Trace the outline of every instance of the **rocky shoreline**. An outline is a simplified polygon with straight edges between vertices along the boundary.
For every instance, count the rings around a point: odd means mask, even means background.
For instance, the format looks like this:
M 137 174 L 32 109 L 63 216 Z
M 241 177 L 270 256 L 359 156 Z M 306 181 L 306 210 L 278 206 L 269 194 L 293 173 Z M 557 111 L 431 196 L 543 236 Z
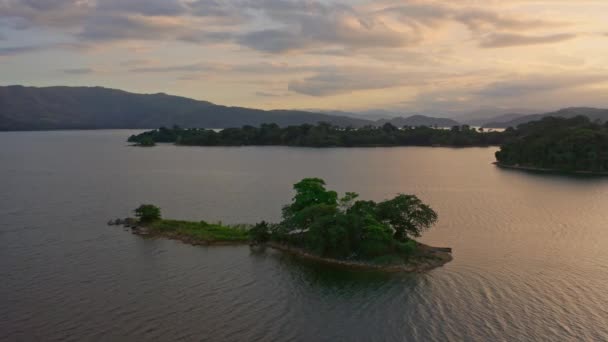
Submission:
M 173 232 L 168 232 L 164 233 L 152 231 L 148 228 L 139 224 L 135 219 L 116 219 L 108 222 L 108 225 L 118 226 L 122 226 L 130 229 L 133 234 L 146 238 L 165 238 L 180 241 L 184 243 L 196 246 L 225 246 L 244 245 L 248 244 L 253 247 L 268 247 L 301 258 L 331 265 L 350 268 L 366 270 L 374 270 L 390 272 L 397 272 L 420 273 L 428 271 L 444 265 L 453 259 L 451 248 L 432 247 L 421 243 L 417 243 L 417 250 L 408 263 L 400 264 L 387 264 L 385 265 L 353 260 L 345 260 L 323 257 L 309 252 L 301 248 L 296 247 L 273 242 L 269 242 L 262 244 L 253 244 L 249 241 L 212 241 L 194 238 L 190 236 L 186 236 Z
M 390 264 L 386 265 L 350 260 L 344 260 L 322 257 L 311 253 L 301 248 L 270 242 L 264 245 L 301 258 L 328 264 L 357 269 L 377 270 L 391 272 L 398 272 L 421 273 L 440 267 L 451 261 L 453 258 L 451 254 L 452 250 L 451 248 L 432 247 L 424 244 L 418 243 L 418 252 L 414 255 L 409 263 L 405 264 Z
M 565 174 L 587 176 L 608 176 L 608 172 L 581 171 L 573 171 L 554 169 L 533 167 L 516 165 L 509 165 L 497 162 L 492 163 L 501 168 L 517 170 L 533 172 L 542 173 Z

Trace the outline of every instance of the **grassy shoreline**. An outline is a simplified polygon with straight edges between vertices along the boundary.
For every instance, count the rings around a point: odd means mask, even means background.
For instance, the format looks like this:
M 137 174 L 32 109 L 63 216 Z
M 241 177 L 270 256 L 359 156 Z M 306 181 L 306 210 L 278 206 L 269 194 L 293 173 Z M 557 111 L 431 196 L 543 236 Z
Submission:
M 249 243 L 249 233 L 250 225 L 224 225 L 220 223 L 208 223 L 204 221 L 197 222 L 180 220 L 162 219 L 144 224 L 137 224 L 133 230 L 134 234 L 145 236 L 158 236 L 178 240 L 195 245 L 210 245 L 245 244 Z
M 268 242 L 260 244 L 253 244 L 250 238 L 248 230 L 252 225 L 223 225 L 219 223 L 211 224 L 203 221 L 199 222 L 165 219 L 143 224 L 134 219 L 126 219 L 108 223 L 112 225 L 122 225 L 131 229 L 133 234 L 146 238 L 164 238 L 178 241 L 195 246 L 223 246 L 252 245 L 271 248 L 296 257 L 336 266 L 359 269 L 376 270 L 392 272 L 411 272 L 418 273 L 428 271 L 444 265 L 452 260 L 451 249 L 432 247 L 418 242 L 416 252 L 405 261 L 390 263 L 377 263 L 372 261 L 335 259 L 318 255 L 301 248 L 275 242 Z

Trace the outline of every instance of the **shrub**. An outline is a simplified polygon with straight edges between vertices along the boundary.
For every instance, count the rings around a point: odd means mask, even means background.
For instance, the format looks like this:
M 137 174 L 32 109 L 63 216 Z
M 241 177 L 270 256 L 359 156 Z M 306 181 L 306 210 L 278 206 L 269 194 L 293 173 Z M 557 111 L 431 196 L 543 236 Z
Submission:
M 269 241 L 271 235 L 269 226 L 265 221 L 261 221 L 263 222 L 258 223 L 253 227 L 249 230 L 249 234 L 250 238 L 253 242 L 262 243 Z
M 160 208 L 150 204 L 142 204 L 138 208 L 134 210 L 136 217 L 138 217 L 140 222 L 150 222 L 158 220 L 161 218 L 161 213 Z

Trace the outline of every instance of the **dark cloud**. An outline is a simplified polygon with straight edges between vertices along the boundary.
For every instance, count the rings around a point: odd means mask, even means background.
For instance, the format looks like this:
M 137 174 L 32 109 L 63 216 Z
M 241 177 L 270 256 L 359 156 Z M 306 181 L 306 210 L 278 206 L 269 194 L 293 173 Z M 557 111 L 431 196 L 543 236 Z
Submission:
M 48 48 L 47 46 L 16 46 L 14 47 L 0 47 L 0 56 L 12 56 L 21 54 L 26 53 L 37 52 L 45 50 L 49 49 Z
M 98 0 L 97 5 L 97 10 L 118 12 L 122 14 L 131 13 L 152 16 L 175 16 L 183 14 L 188 10 L 179 0 Z
M 499 33 L 495 34 L 491 34 L 482 38 L 479 46 L 486 48 L 499 48 L 516 46 L 556 43 L 576 38 L 577 34 L 570 34 L 566 33 L 537 36 L 507 33 Z
M 250 2 L 250 7 L 270 19 L 283 25 L 283 27 L 256 31 L 242 35 L 238 41 L 243 45 L 256 50 L 275 53 L 313 48 L 337 46 L 352 49 L 383 47 L 402 47 L 419 41 L 419 36 L 410 32 L 404 32 L 395 30 L 373 16 L 365 13 L 357 12 L 354 8 L 339 4 L 331 5 L 314 1 L 294 1 L 260 0 Z
M 41 11 L 57 10 L 59 9 L 63 10 L 75 5 L 77 1 L 75 0 L 18 0 L 19 3 L 26 7 Z M 8 7 L 12 3 L 18 2 L 16 1 L 9 1 L 4 2 Z
M 0 56 L 12 56 L 30 53 L 33 53 L 51 50 L 65 50 L 69 49 L 74 50 L 80 50 L 78 51 L 87 50 L 88 46 L 81 44 L 55 43 L 57 44 L 44 44 L 38 45 L 18 46 L 0 47 Z
M 318 42 L 308 37 L 304 37 L 296 32 L 289 32 L 281 30 L 263 30 L 245 34 L 239 38 L 239 43 L 253 49 L 267 52 L 276 53 L 312 47 L 319 44 Z
M 417 46 L 447 22 L 457 22 L 467 27 L 482 47 L 503 47 L 556 42 L 576 38 L 577 34 L 569 33 L 535 36 L 525 32 L 529 30 L 559 26 L 563 23 L 520 17 L 513 14 L 443 2 L 406 1 L 390 6 L 358 6 L 328 1 L 306 0 L 60 0 L 0 0 L 0 19 L 7 19 L 16 28 L 42 27 L 55 29 L 82 42 L 93 42 L 127 40 L 175 40 L 197 44 L 232 43 L 266 53 L 304 52 L 330 54 L 334 52 L 341 55 L 367 50 L 400 48 Z
M 466 26 L 473 31 L 477 32 L 491 30 L 524 30 L 533 28 L 554 26 L 563 24 L 564 23 L 552 22 L 542 20 L 516 17 L 492 11 L 466 7 L 465 8 L 436 3 L 406 3 L 395 6 L 388 7 L 379 12 L 395 16 L 407 24 L 430 27 L 435 27 L 448 21 L 453 21 L 458 22 Z
M 7 23 L 17 29 L 25 29 L 33 27 L 51 27 L 57 29 L 62 29 L 70 27 L 77 27 L 82 24 L 83 20 L 90 12 L 92 8 L 90 2 L 74 0 L 0 0 L 0 19 L 9 19 L 5 24 Z

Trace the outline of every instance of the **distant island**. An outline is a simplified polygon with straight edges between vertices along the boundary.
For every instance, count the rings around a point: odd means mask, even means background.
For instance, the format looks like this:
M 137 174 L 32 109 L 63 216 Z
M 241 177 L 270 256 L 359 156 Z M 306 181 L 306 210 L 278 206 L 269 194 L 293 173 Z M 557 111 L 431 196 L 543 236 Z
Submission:
M 229 225 L 163 219 L 159 208 L 151 204 L 142 205 L 135 210 L 136 218 L 112 221 L 108 223 L 130 226 L 134 233 L 142 236 L 171 238 L 195 245 L 249 244 L 255 247 L 270 247 L 302 257 L 322 262 L 351 267 L 398 271 L 421 272 L 438 267 L 452 260 L 451 249 L 431 247 L 413 240 L 437 221 L 437 213 L 414 195 L 401 195 L 378 203 L 367 200 L 358 200 L 358 194 L 350 192 L 341 197 L 334 191 L 326 190 L 324 180 L 317 178 L 307 178 L 293 185 L 296 193 L 291 203 L 282 208 L 282 221 L 274 224 L 263 221 L 254 225 Z
M 424 126 L 399 128 L 389 123 L 385 123 L 381 126 L 366 126 L 359 128 L 344 128 L 326 123 L 320 123 L 316 125 L 303 124 L 305 125 L 281 127 L 276 124 L 263 124 L 259 127 L 245 126 L 238 128 L 228 128 L 220 131 L 207 129 L 192 129 L 176 127 L 168 128 L 164 127 L 129 137 L 127 141 L 142 146 L 152 146 L 157 143 L 173 143 L 179 145 L 204 146 L 246 146 L 251 145 L 266 146 L 273 145 L 315 147 L 363 147 L 386 146 L 445 146 L 460 147 L 500 145 L 508 138 L 508 134 L 497 132 L 487 132 L 466 126 L 455 126 L 448 129 L 443 129 Z
M 592 122 L 589 118 L 581 116 L 571 118 L 545 117 L 538 121 L 522 124 L 515 130 L 509 129 L 510 139 L 502 145 L 500 151 L 496 152 L 497 165 L 504 167 L 534 171 L 559 172 L 608 175 L 608 123 Z

